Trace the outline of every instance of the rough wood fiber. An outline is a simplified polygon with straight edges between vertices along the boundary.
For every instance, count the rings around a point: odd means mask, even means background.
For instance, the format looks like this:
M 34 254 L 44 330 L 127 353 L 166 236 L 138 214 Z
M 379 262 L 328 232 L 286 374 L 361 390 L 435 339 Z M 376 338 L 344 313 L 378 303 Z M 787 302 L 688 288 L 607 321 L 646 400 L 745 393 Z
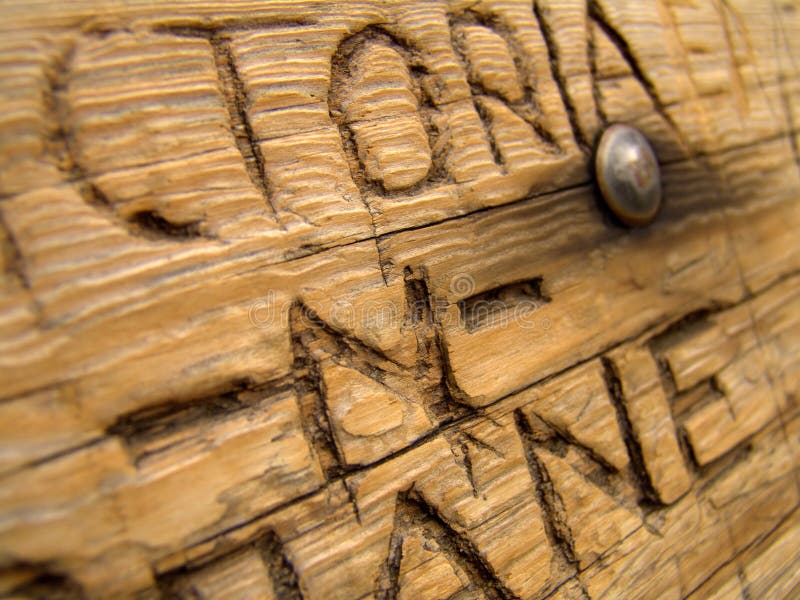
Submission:
M 800 5 L 787 1 L 430 0 L 337 2 L 76 0 L 60 3 L 8 0 L 0 4 L 0 499 L 0 594 L 14 597 L 387 598 L 790 598 L 799 594 L 800 410 L 800 121 Z M 644 230 L 625 230 L 600 208 L 588 170 L 594 140 L 605 125 L 619 121 L 636 125 L 651 139 L 661 161 L 666 203 L 656 222 Z

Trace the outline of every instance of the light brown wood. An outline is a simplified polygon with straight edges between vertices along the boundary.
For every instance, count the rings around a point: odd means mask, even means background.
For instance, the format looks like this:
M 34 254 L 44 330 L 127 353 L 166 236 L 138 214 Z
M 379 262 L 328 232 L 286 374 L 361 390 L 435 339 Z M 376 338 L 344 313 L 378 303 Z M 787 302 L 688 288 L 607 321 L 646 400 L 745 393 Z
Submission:
M 800 122 L 800 5 L 785 1 L 425 0 L 343 2 L 74 0 L 60 3 L 8 0 L 0 5 L 0 465 L 0 594 L 14 597 L 387 598 L 788 598 L 798 596 L 800 421 Z M 661 163 L 665 208 L 647 229 L 625 230 L 601 207 L 591 175 L 591 150 L 601 130 L 613 121 L 634 124 L 651 140 Z

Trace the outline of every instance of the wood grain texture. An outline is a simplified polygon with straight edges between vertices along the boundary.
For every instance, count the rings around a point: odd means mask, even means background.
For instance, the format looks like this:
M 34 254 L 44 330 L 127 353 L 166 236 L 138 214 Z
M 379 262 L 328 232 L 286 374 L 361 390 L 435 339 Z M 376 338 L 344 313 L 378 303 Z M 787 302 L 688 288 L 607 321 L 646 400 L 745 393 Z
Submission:
M 12 597 L 361 598 L 790 598 L 798 595 L 800 386 L 800 5 L 789 1 L 427 0 L 337 2 L 76 0 L 63 3 L 9 0 L 0 4 L 0 391 L 0 595 Z M 590 170 L 592 147 L 603 127 L 630 122 L 651 140 L 661 163 L 665 208 L 647 229 L 623 229 L 600 204 Z

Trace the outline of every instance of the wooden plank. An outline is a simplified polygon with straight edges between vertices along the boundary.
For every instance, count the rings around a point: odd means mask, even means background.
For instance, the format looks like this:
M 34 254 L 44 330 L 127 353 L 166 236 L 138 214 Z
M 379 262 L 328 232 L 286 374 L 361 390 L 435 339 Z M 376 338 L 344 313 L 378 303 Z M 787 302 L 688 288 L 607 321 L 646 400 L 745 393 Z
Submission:
M 0 5 L 0 259 L 0 592 L 9 596 L 364 598 L 790 597 L 795 594 L 800 445 L 800 243 L 800 120 L 800 5 L 762 1 L 625 3 L 612 0 L 309 2 L 78 0 L 57 5 L 9 0 Z M 647 229 L 623 229 L 602 207 L 591 172 L 592 148 L 604 126 L 621 121 L 635 125 L 652 141 L 662 169 L 664 209 Z

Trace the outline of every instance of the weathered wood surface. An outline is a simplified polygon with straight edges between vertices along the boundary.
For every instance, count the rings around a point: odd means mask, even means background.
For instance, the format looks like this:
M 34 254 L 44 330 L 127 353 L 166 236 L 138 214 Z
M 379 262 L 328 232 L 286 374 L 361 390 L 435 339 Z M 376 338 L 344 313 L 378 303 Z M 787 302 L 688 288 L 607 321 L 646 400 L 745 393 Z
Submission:
M 782 1 L 717 0 L 634 2 L 603 0 L 524 0 L 305 2 L 78 0 L 64 2 L 5 0 L 0 7 L 0 167 L 0 593 L 16 596 L 267 598 L 797 598 L 800 581 L 800 409 L 800 160 L 800 5 Z M 651 138 L 662 164 L 666 206 L 654 225 L 634 232 L 616 225 L 598 206 L 588 167 L 592 144 L 604 124 L 630 122 Z

